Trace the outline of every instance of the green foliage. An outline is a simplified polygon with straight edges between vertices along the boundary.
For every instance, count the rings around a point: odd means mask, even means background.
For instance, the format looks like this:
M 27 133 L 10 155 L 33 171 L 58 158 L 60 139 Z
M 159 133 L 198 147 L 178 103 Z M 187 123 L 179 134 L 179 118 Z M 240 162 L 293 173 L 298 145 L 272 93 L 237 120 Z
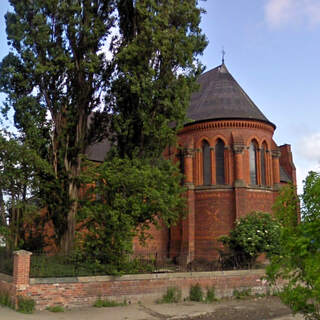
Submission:
M 231 231 L 229 236 L 224 236 L 219 239 L 231 252 L 232 256 L 236 261 L 239 266 L 252 266 L 259 254 L 266 253 L 269 255 L 277 252 L 279 244 L 279 237 L 280 227 L 278 223 L 274 220 L 270 214 L 259 212 L 253 212 L 238 220 L 234 229 Z
M 181 177 L 176 166 L 170 161 L 160 160 L 153 164 L 145 160 L 133 159 L 134 160 L 113 158 L 99 166 L 88 166 L 84 174 L 89 178 L 87 182 L 93 186 L 92 190 L 88 190 L 88 196 L 87 201 L 83 201 L 80 218 L 84 223 L 87 232 L 79 234 L 78 246 L 83 252 L 86 258 L 102 264 L 107 264 L 110 269 L 108 273 L 114 273 L 121 272 L 130 262 L 127 255 L 131 253 L 133 236 L 138 234 L 142 242 L 149 237 L 148 232 L 151 225 L 159 226 L 160 222 L 169 226 L 182 216 L 185 200 L 181 195 L 184 190 L 180 185 Z M 95 193 L 94 199 L 92 193 Z
M 111 127 L 115 135 L 116 146 L 120 157 L 127 156 L 131 158 L 136 156 L 146 158 L 156 158 L 160 156 L 166 146 L 171 145 L 175 141 L 177 130 L 183 126 L 185 120 L 186 110 L 190 102 L 190 96 L 195 87 L 196 76 L 202 71 L 202 67 L 196 56 L 202 53 L 206 45 L 206 40 L 199 27 L 201 10 L 197 6 L 198 0 L 185 1 L 175 0 L 158 1 L 148 0 L 119 0 L 118 5 L 118 11 L 120 19 L 120 38 L 113 48 L 116 53 L 114 61 L 116 65 L 115 71 L 116 77 L 111 86 L 111 95 L 109 107 L 114 116 L 111 121 Z
M 9 137 L 4 133 L 0 134 L 0 233 L 5 239 L 6 244 L 11 250 L 19 248 L 26 244 L 26 240 L 25 233 L 27 232 L 26 223 L 34 220 L 37 215 L 38 210 L 33 201 L 29 199 L 37 195 L 39 190 L 39 180 L 35 173 L 38 170 L 46 166 L 39 157 L 21 138 Z
M 159 1 L 149 0 L 98 0 L 92 1 L 44 0 L 22 1 L 10 0 L 12 10 L 6 16 L 8 42 L 12 49 L 9 55 L 0 64 L 0 90 L 7 95 L 6 102 L 0 110 L 7 119 L 13 110 L 15 126 L 27 147 L 42 160 L 42 167 L 38 167 L 30 176 L 36 176 L 39 182 L 37 195 L 48 212 L 47 218 L 51 220 L 55 228 L 55 241 L 66 252 L 71 252 L 74 246 L 75 226 L 82 182 L 79 178 L 82 168 L 83 158 L 88 146 L 105 138 L 108 134 L 113 143 L 114 153 L 121 157 L 158 159 L 166 146 L 173 145 L 177 130 L 183 125 L 191 93 L 195 88 L 196 77 L 203 69 L 197 58 L 204 51 L 206 40 L 199 27 L 201 10 L 197 0 L 186 1 L 174 0 Z M 111 60 L 101 50 L 110 42 Z M 111 29 L 115 26 L 119 28 L 119 34 L 114 36 Z
M 297 191 L 295 186 L 293 184 L 289 184 L 289 185 L 282 187 L 280 191 L 279 196 L 277 197 L 273 206 L 273 211 L 278 222 L 282 225 L 290 228 L 294 228 L 297 226 L 298 222 L 299 203 L 299 199 L 297 195 Z
M 181 295 L 182 297 L 181 289 L 177 287 L 169 287 L 166 292 L 160 300 L 157 300 L 157 303 L 177 303 L 181 301 Z
M 203 300 L 203 291 L 199 283 L 196 284 L 191 286 L 189 292 L 189 297 L 190 301 L 202 302 Z
M 8 307 L 12 309 L 14 309 L 14 304 L 12 300 L 7 292 L 1 292 L 0 290 L 0 305 L 2 305 Z
M 303 203 L 302 211 L 303 213 L 303 219 L 299 224 L 297 223 L 298 211 L 294 211 L 294 206 L 289 206 L 288 210 L 283 209 L 278 210 L 277 215 L 282 225 L 281 231 L 279 235 L 281 245 L 279 254 L 272 257 L 270 266 L 268 266 L 267 271 L 268 281 L 279 289 L 279 295 L 284 303 L 285 303 L 295 312 L 299 312 L 305 315 L 306 319 L 320 319 L 320 232 L 319 208 L 320 190 L 320 174 L 311 171 L 305 181 L 304 189 L 302 197 Z M 281 193 L 277 201 L 282 204 L 285 209 L 288 203 L 296 203 L 297 209 L 297 196 L 292 192 L 290 193 L 286 192 Z M 282 290 L 278 287 L 279 282 L 283 284 Z
M 63 312 L 65 312 L 65 310 L 63 306 L 62 306 L 56 305 L 58 306 L 50 306 L 45 309 L 47 310 L 54 313 Z
M 19 296 L 18 299 L 18 306 L 17 311 L 23 313 L 27 314 L 31 314 L 34 312 L 35 308 L 35 301 L 32 299 L 21 296 Z
M 206 303 L 211 303 L 219 300 L 218 299 L 216 296 L 215 289 L 215 287 L 213 286 L 211 287 L 207 287 L 207 290 L 205 300 Z
M 93 306 L 98 308 L 107 307 L 111 307 L 126 306 L 127 304 L 126 300 L 122 301 L 124 302 L 119 302 L 115 301 L 107 300 L 98 299 L 93 305 Z
M 238 289 L 233 290 L 233 297 L 237 299 L 242 299 L 248 297 L 252 296 L 251 295 L 251 288 L 247 288 L 249 289 L 237 290 Z

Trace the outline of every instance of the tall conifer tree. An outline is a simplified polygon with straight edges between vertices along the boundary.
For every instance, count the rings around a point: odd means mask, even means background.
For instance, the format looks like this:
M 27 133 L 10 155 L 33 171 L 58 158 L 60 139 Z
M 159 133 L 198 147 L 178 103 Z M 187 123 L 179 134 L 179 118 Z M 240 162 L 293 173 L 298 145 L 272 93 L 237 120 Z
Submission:
M 6 15 L 8 41 L 13 51 L 1 62 L 1 90 L 7 94 L 7 102 L 3 111 L 13 108 L 15 124 L 24 138 L 48 164 L 49 170 L 40 173 L 42 181 L 40 196 L 45 201 L 49 216 L 54 224 L 57 238 L 63 251 L 68 252 L 73 248 L 75 229 L 81 186 L 79 178 L 83 156 L 88 145 L 105 134 L 103 128 L 95 125 L 100 121 L 88 121 L 94 109 L 104 109 L 103 114 L 112 114 L 109 130 L 115 140 L 117 153 L 122 157 L 132 157 L 150 158 L 159 157 L 165 146 L 173 141 L 176 131 L 183 123 L 191 91 L 194 89 L 195 77 L 202 69 L 195 57 L 205 49 L 206 41 L 199 28 L 201 10 L 197 6 L 197 0 L 50 0 L 9 0 L 14 10 Z M 114 56 L 109 61 L 104 53 L 107 42 L 111 43 L 110 50 Z

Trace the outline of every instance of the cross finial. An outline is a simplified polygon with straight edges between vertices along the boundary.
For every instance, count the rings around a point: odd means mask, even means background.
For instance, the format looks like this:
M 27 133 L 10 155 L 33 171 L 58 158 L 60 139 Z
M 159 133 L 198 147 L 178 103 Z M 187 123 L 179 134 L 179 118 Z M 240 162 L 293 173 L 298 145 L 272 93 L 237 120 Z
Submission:
M 222 51 L 222 64 L 224 64 L 224 60 L 226 52 L 225 51 L 223 46 Z

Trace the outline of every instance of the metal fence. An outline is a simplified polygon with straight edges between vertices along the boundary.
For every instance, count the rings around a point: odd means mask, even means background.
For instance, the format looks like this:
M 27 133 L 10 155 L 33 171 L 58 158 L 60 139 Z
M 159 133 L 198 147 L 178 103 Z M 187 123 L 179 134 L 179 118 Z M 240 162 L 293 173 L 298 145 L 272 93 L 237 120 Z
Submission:
M 13 273 L 13 256 L 12 252 L 8 252 L 6 249 L 6 248 L 1 247 L 0 250 L 0 273 L 3 273 L 8 275 L 12 275 Z
M 250 265 L 242 264 L 234 257 L 229 255 L 225 256 L 221 255 L 214 259 L 210 256 L 188 262 L 187 256 L 180 255 L 174 258 L 170 257 L 165 253 L 157 252 L 146 252 L 137 254 L 133 254 L 120 261 L 122 265 L 109 263 L 104 264 L 97 261 L 87 259 L 80 255 L 73 254 L 69 255 L 64 255 L 60 254 L 56 255 L 40 252 L 33 252 L 31 259 L 30 277 L 67 277 L 84 276 L 133 274 L 156 273 L 211 271 L 217 271 L 252 268 Z

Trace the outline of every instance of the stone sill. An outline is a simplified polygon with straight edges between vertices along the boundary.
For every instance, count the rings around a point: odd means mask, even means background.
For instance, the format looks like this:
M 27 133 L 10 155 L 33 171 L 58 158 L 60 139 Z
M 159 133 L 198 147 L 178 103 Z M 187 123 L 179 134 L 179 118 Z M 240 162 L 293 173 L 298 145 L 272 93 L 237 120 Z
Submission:
M 72 283 L 78 283 L 99 282 L 124 281 L 147 280 L 172 279 L 186 278 L 190 279 L 194 278 L 199 279 L 204 278 L 233 277 L 249 275 L 258 275 L 262 277 L 266 274 L 264 269 L 253 269 L 251 270 L 242 270 L 222 271 L 200 272 L 169 273 L 149 274 L 126 275 L 120 276 L 99 276 L 77 277 L 55 278 L 30 278 L 30 285 L 43 284 L 55 284 L 57 287 L 59 284 Z

